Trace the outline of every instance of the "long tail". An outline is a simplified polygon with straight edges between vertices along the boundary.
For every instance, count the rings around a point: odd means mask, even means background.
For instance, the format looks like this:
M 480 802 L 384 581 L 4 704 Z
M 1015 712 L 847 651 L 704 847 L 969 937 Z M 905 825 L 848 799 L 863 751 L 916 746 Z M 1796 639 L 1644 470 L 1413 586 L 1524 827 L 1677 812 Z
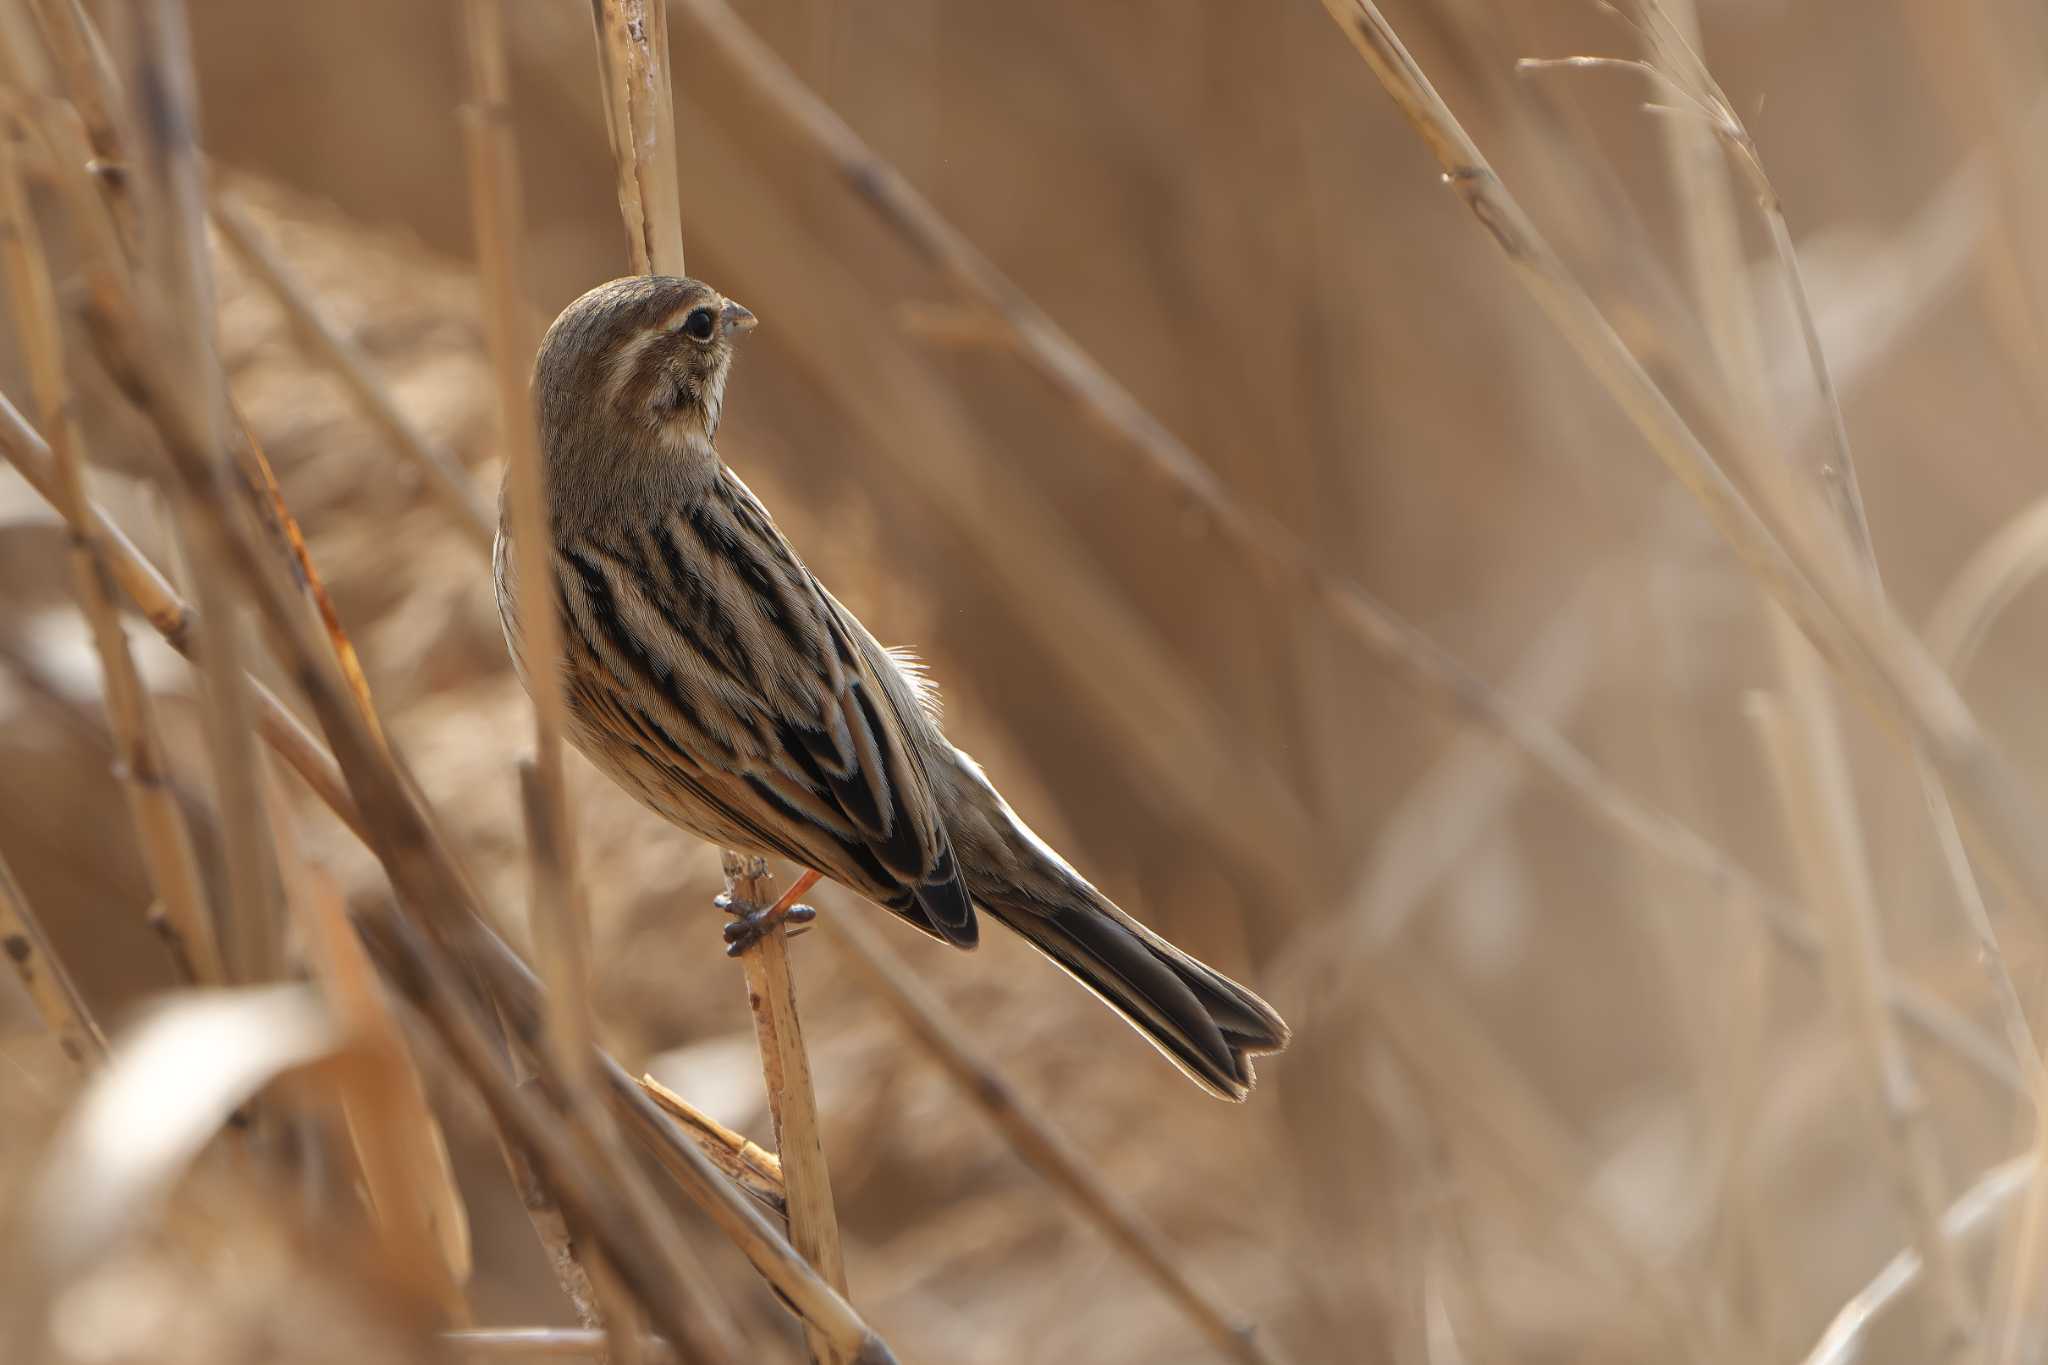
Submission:
M 1082 883 L 1057 907 L 1032 900 L 981 905 L 1120 1013 L 1188 1076 L 1221 1098 L 1242 1102 L 1256 1082 L 1251 1056 L 1281 1051 L 1290 1036 L 1286 1023 L 1258 996 L 1171 945 Z

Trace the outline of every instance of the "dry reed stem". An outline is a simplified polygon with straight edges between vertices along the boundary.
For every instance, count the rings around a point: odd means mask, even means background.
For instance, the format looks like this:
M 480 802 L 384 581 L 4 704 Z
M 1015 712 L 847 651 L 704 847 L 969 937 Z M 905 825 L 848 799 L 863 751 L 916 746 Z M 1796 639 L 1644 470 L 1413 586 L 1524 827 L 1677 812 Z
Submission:
M 583 1327 L 591 1330 L 600 1347 L 612 1337 L 592 1277 L 566 1218 L 523 1149 L 501 1130 L 498 1135 L 500 1154 L 529 1223 L 558 1284 Z M 536 1087 L 537 1082 L 514 1062 L 514 1085 L 524 1088 Z
M 666 7 L 662 0 L 591 0 L 609 140 L 616 156 L 619 203 L 634 273 L 685 276 Z
M 130 87 L 151 94 L 137 115 L 131 183 L 142 228 L 142 260 L 154 286 L 134 299 L 142 330 L 130 343 L 158 351 L 151 359 L 167 380 L 157 397 L 180 408 L 182 421 L 200 433 L 203 449 L 219 450 L 226 389 L 215 339 L 216 312 L 205 226 L 202 172 L 193 140 L 198 121 L 197 95 L 182 0 L 136 0 L 128 11 L 132 40 Z M 246 643 L 241 595 L 213 520 L 191 503 L 211 490 L 187 487 L 177 518 L 200 570 L 194 578 L 205 636 L 200 669 L 228 892 L 221 905 L 223 954 L 233 979 L 245 983 L 274 979 L 283 970 L 276 877 L 261 789 L 260 754 L 241 661 Z
M 104 523 L 86 515 L 85 456 L 74 397 L 65 370 L 57 306 L 42 245 L 19 172 L 20 128 L 11 117 L 4 132 L 4 173 L 0 173 L 0 233 L 16 323 L 42 419 L 52 435 L 48 495 L 69 527 L 74 588 L 101 662 L 104 705 L 116 745 L 117 770 L 155 895 L 177 940 L 176 958 L 200 984 L 217 985 L 226 979 L 190 828 L 175 792 L 156 725 L 153 702 L 139 674 L 116 607 Z
M 787 1217 L 786 1192 L 781 1162 L 777 1155 L 710 1117 L 652 1077 L 643 1074 L 638 1081 L 645 1093 L 666 1112 L 729 1179 L 781 1216 Z
M 1041 311 L 893 168 L 877 156 L 767 48 L 723 0 L 677 0 L 678 7 L 757 94 L 839 170 L 850 187 L 917 250 L 1012 327 L 1020 354 L 1159 476 L 1216 532 L 1270 573 L 1301 585 L 1316 606 L 1390 665 L 1423 699 L 1504 738 L 1618 836 L 1714 884 L 1733 885 L 1781 931 L 1774 898 L 1726 855 L 1670 815 L 1627 792 L 1552 727 L 1512 705 L 1429 638 L 1350 581 L 1321 568 L 1298 537 L 1234 500 L 1209 469 Z M 1474 149 L 1457 164 L 1471 167 L 1474 180 L 1492 175 Z M 1325 0 L 1341 24 L 1347 0 Z M 1541 245 L 1531 226 L 1519 239 Z M 1561 275 L 1562 268 L 1543 246 L 1542 253 Z
M 1029 1107 L 995 1066 L 962 1041 L 973 1031 L 918 979 L 874 929 L 856 915 L 837 915 L 820 921 L 864 977 L 962 1093 L 993 1123 L 1016 1155 L 1051 1186 L 1157 1286 L 1202 1335 L 1224 1355 L 1245 1365 L 1274 1365 L 1284 1359 L 1276 1344 L 1259 1340 L 1252 1326 L 1238 1319 L 1209 1287 L 1198 1284 L 1180 1263 L 1162 1236 L 1122 1194 L 1099 1175 L 1068 1139 Z
M 1941 1358 L 1956 1358 L 1978 1339 L 1982 1324 L 1939 1224 L 1947 1199 L 1937 1138 L 1927 1104 L 1881 998 L 1885 976 L 1880 929 L 1867 865 L 1844 791 L 1849 780 L 1838 734 L 1827 733 L 1837 720 L 1820 699 L 1819 661 L 1808 655 L 1794 655 L 1814 676 L 1791 679 L 1789 709 L 1767 695 L 1752 696 L 1750 704 L 1809 900 L 1829 908 L 1831 981 L 1869 1076 L 1871 1098 L 1881 1118 L 1880 1144 L 1893 1167 L 1894 1184 L 1916 1227 L 1916 1240 L 1933 1274 L 1943 1321 L 1942 1339 L 1932 1344 Z
M 1924 1263 L 1916 1248 L 1902 1249 L 1861 1289 L 1838 1310 L 1811 1350 L 1802 1359 L 1801 1365 L 1849 1365 L 1861 1358 L 1869 1331 L 1883 1313 L 1912 1288 L 1923 1272 Z M 1982 1175 L 1944 1213 L 1940 1224 L 1943 1237 L 1951 1244 L 1967 1244 L 1998 1226 L 1998 1217 L 2015 1197 L 2044 1183 L 2035 1178 L 2040 1167 L 2038 1155 L 2031 1154 L 2012 1158 Z
M 104 1063 L 107 1055 L 107 1040 L 51 946 L 27 899 L 4 858 L 0 856 L 0 951 L 8 960 L 46 1026 L 66 1056 L 83 1071 Z
M 808 1057 L 798 1014 L 786 924 L 779 919 L 740 955 L 756 1032 L 777 1154 L 782 1167 L 791 1244 L 842 1294 L 847 1292 L 846 1274 Z M 788 905 L 775 897 L 773 879 L 763 858 L 721 850 L 727 908 L 735 914 Z M 840 1360 L 819 1333 L 809 1334 L 812 1357 L 822 1362 Z
M 1724 538 L 1898 737 L 1919 741 L 2010 886 L 2036 909 L 2048 909 L 2048 844 L 2036 837 L 2042 823 L 2034 795 L 1988 742 L 1966 703 L 1885 603 L 1874 599 L 1848 562 L 1843 533 L 1813 516 L 1803 496 L 1770 461 L 1751 460 L 1744 471 L 1770 495 L 1761 514 L 1743 495 L 1609 324 L 1493 171 L 1371 0 L 1325 0 L 1325 7 L 1352 42 L 1536 300 L 1680 482 L 1698 499 Z
M 56 459 L 43 438 L 22 417 L 5 395 L 0 393 L 0 451 L 32 488 L 83 534 L 96 539 L 116 585 L 172 649 L 191 660 L 198 655 L 197 611 L 179 597 L 166 576 L 153 565 L 100 507 L 88 501 L 81 520 L 73 522 L 66 512 Z M 355 836 L 367 842 L 368 830 L 334 761 L 310 730 L 262 683 L 251 677 L 249 684 L 256 707 L 258 731 L 271 747 Z
M 222 239 L 284 311 L 314 357 L 338 377 L 367 417 L 381 430 L 393 447 L 425 477 L 425 485 L 468 539 L 488 551 L 495 536 L 496 520 L 468 472 L 449 452 L 436 445 L 400 408 L 388 385 L 364 350 L 329 316 L 311 288 L 232 196 L 216 189 L 212 197 L 212 220 Z
M 524 237 L 517 154 L 510 135 L 509 77 L 505 57 L 501 0 L 469 0 L 465 8 L 471 101 L 465 118 L 473 217 L 483 278 L 484 308 L 496 386 L 499 432 L 509 466 L 507 504 L 512 519 L 511 564 L 501 562 L 508 547 L 498 546 L 499 569 L 526 584 L 528 607 L 519 620 L 521 656 L 535 664 L 524 673 L 534 712 L 535 756 L 519 773 L 531 868 L 531 919 L 543 976 L 549 987 L 549 1044 L 578 1104 L 588 1099 L 593 1022 L 590 1003 L 588 930 L 577 884 L 575 834 L 568 810 L 563 755 L 566 715 L 561 674 L 551 663 L 561 655 L 559 616 L 552 610 L 549 528 L 541 463 L 526 381 L 534 344 L 522 287 Z
M 265 764 L 265 793 L 287 910 L 298 923 L 314 973 L 349 1042 L 334 1067 L 338 1098 L 374 1219 L 405 1283 L 423 1283 L 453 1324 L 470 1321 L 464 1289 L 472 1269 L 469 1222 L 442 1130 L 428 1101 L 423 1080 L 406 1045 L 405 1034 L 348 919 L 343 893 L 330 872 L 309 860 L 301 846 L 295 819 L 275 769 Z
M 684 272 L 665 0 L 592 0 L 610 138 L 617 163 L 620 205 L 637 272 L 679 276 Z M 845 1296 L 847 1281 L 811 1077 L 797 1008 L 785 926 L 779 919 L 741 954 L 784 1180 L 790 1242 L 834 1290 Z M 726 896 L 732 909 L 744 914 L 774 902 L 765 860 L 722 849 Z M 810 1357 L 822 1365 L 847 1365 L 853 1354 L 818 1322 L 805 1322 Z M 533 583 L 551 582 L 543 555 L 545 524 L 535 513 Z M 554 659 L 553 652 L 527 657 Z M 537 481 L 534 507 L 541 507 Z

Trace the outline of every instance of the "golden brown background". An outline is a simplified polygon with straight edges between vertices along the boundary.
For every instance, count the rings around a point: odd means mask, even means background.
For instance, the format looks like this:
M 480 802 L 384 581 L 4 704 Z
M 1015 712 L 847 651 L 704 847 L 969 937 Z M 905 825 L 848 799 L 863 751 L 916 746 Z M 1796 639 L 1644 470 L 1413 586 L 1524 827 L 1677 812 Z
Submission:
M 1262 1334 L 1300 1361 L 1793 1360 L 1911 1234 L 1866 1073 L 1826 983 L 1717 893 L 1620 839 L 1244 561 L 986 331 L 933 271 L 702 46 L 680 11 L 672 22 L 685 236 L 692 270 L 761 315 L 738 363 L 720 444 L 828 583 L 885 641 L 915 645 L 947 692 L 949 727 L 1044 834 L 1133 913 L 1268 996 L 1296 1029 L 1243 1108 L 1208 1101 L 1064 977 L 1006 938 L 969 957 L 890 931 L 1010 1076 Z M 795 70 L 1228 484 L 1578 744 L 1627 788 L 1679 815 L 1776 888 L 1796 873 L 1742 698 L 1778 682 L 1759 592 L 1536 310 L 1319 5 L 1211 0 L 749 0 L 742 12 Z M 2040 32 L 2001 0 L 1702 0 L 1706 53 L 1783 198 L 1843 399 L 1886 586 L 1908 621 L 1924 622 L 1974 551 L 2043 492 L 2042 278 Z M 425 427 L 495 492 L 499 471 L 461 153 L 459 12 L 442 2 L 213 0 L 192 5 L 208 152 Z M 908 1362 L 1160 1362 L 1212 1358 L 1160 1294 L 1023 1168 L 822 941 L 796 950 L 855 1302 Z M 401 742 L 495 906 L 525 904 L 514 768 L 529 733 L 479 557 L 258 289 L 223 259 L 221 332 L 235 390 L 264 441 Z M 1448 99 L 1621 327 L 1683 374 L 1700 326 L 1678 295 L 1680 223 L 1646 86 L 1620 71 L 1516 72 L 1518 57 L 1637 53 L 1631 29 L 1582 0 L 1412 0 L 1385 8 Z M 10 475 L 0 505 L 0 846 L 104 1017 L 170 984 L 107 760 L 93 659 L 70 604 L 58 530 Z M 578 760 L 573 775 L 608 1041 L 743 1131 L 767 1126 L 742 989 L 718 948 L 715 854 L 643 813 Z M 523 0 L 512 26 L 535 318 L 627 268 L 584 4 Z M 1910 769 L 1853 705 L 1845 713 L 1892 966 L 1997 1031 Z M 478 1118 L 451 1083 L 448 1120 L 476 1225 L 480 1313 L 502 1324 L 567 1321 Z M 2016 600 L 1964 684 L 1994 742 L 2032 780 L 2048 779 L 2038 593 Z M 2029 1141 L 2023 1102 L 1918 1043 L 1913 1054 L 1953 1194 Z M 161 544 L 143 429 L 88 375 L 103 497 L 147 544 Z M 1782 411 L 1819 440 L 1812 384 L 1759 226 L 1748 244 Z M 703 1252 L 764 1360 L 798 1359 L 798 1341 L 758 1280 L 707 1232 Z M 8 1113 L 58 1102 L 61 1086 L 11 985 L 0 986 Z M 2038 920 L 1993 905 L 2003 948 L 2029 1006 L 2044 976 Z M 204 769 L 186 673 L 149 656 L 183 764 Z M 1926 1360 L 1930 1313 L 1913 1297 L 1874 1334 L 1867 1360 Z M 370 897 L 382 880 L 338 830 L 309 818 L 318 854 Z M 1186 729 L 1163 751 L 1132 736 L 1150 715 Z M 1979 1297 L 2002 1293 L 1987 1250 L 1968 1262 Z M 827 892 L 825 915 L 875 913 Z

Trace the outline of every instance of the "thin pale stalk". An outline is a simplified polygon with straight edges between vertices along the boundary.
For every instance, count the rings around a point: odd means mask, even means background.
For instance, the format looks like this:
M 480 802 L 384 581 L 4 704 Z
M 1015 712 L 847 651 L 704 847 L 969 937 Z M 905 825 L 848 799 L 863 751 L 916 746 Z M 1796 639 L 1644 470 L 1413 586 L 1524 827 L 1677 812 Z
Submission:
M 1916 1284 L 1924 1272 L 1924 1260 L 1916 1248 L 1906 1247 L 1889 1260 L 1874 1278 L 1840 1307 L 1814 1346 L 1802 1359 L 1802 1365 L 1849 1365 L 1861 1358 L 1869 1333 L 1885 1312 Z M 2000 1216 L 2016 1196 L 2037 1186 L 2038 1158 L 2032 1154 L 2014 1158 L 1986 1172 L 1945 1211 L 1941 1224 L 1942 1237 L 1960 1251 L 2000 1223 Z
M 908 1033 L 939 1065 L 960 1090 L 996 1127 L 1016 1154 L 1160 1288 L 1203 1337 L 1227 1358 L 1249 1365 L 1274 1365 L 1284 1359 L 1274 1344 L 1260 1339 L 1211 1289 L 1196 1282 L 1158 1232 L 1127 1199 L 1096 1173 L 1072 1143 L 1029 1107 L 992 1063 L 964 1043 L 972 1030 L 920 982 L 872 928 L 853 914 L 822 919 L 828 934 L 903 1023 Z
M 58 311 L 40 236 L 28 204 L 18 164 L 22 130 L 10 119 L 4 135 L 5 171 L 0 180 L 0 234 L 4 234 L 5 268 L 22 350 L 44 424 L 51 433 L 49 494 L 71 531 L 71 561 L 75 590 L 101 662 L 106 710 L 120 760 L 117 770 L 156 897 L 182 946 L 182 958 L 200 984 L 219 985 L 225 980 L 206 893 L 189 826 L 174 790 L 148 690 L 140 677 L 116 606 L 104 522 L 86 515 L 85 454 L 74 397 L 66 374 Z
M 1968 706 L 1894 613 L 1870 595 L 1849 560 L 1842 532 L 1814 515 L 1803 492 L 1769 461 L 1749 460 L 1744 468 L 1770 496 L 1761 512 L 1742 493 L 1604 317 L 1488 164 L 1371 0 L 1325 0 L 1325 8 L 1354 45 L 1535 299 L 1678 480 L 1697 498 L 1723 537 L 1898 738 L 1919 740 L 2008 885 L 2037 910 L 2048 909 L 2048 846 L 2037 835 L 2044 822 L 2034 794 L 1987 740 Z
M 19 978 L 38 1013 L 68 1059 L 82 1070 L 89 1070 L 106 1061 L 107 1040 L 47 938 L 26 897 L 4 858 L 0 858 L 0 949 Z
M 400 408 L 387 382 L 361 347 L 331 318 L 309 285 L 232 196 L 216 188 L 212 198 L 212 221 L 229 247 L 284 311 L 315 358 L 337 376 L 367 417 L 381 430 L 394 448 L 424 476 L 426 486 L 467 538 L 488 552 L 494 540 L 496 520 L 471 476 L 449 452 L 434 443 Z
M 810 1065 L 799 1018 L 785 922 L 778 920 L 740 955 L 755 1025 L 777 1152 L 784 1176 L 787 1215 L 792 1245 L 843 1295 L 848 1289 L 828 1166 L 824 1154 Z M 725 850 L 721 852 L 727 905 L 736 914 L 779 905 L 765 860 Z M 812 1331 L 809 1343 L 813 1358 L 821 1362 L 843 1360 L 821 1333 Z
M 1886 969 L 1868 867 L 1844 792 L 1848 777 L 1839 738 L 1827 732 L 1838 720 L 1819 698 L 1825 684 L 1818 660 L 1805 653 L 1807 676 L 1793 675 L 1789 710 L 1761 694 L 1750 703 L 1808 897 L 1831 911 L 1829 941 L 1832 984 L 1865 1065 L 1880 1124 L 1878 1144 L 1889 1160 L 1898 1194 L 1914 1223 L 1921 1254 L 1932 1269 L 1942 1321 L 1941 1339 L 1932 1344 L 1937 1358 L 1955 1358 L 1979 1337 L 1982 1322 L 1939 1223 L 1948 1202 L 1937 1142 L 1926 1100 L 1882 1001 Z
M 441 1333 L 440 1340 L 456 1357 L 502 1360 L 600 1359 L 606 1345 L 605 1333 L 587 1328 L 527 1327 L 474 1329 Z M 670 1361 L 674 1356 L 662 1338 L 643 1337 L 638 1344 L 647 1362 Z
M 2048 499 L 2040 500 L 2022 510 L 1981 543 L 1950 582 L 1926 620 L 1924 634 L 1933 655 L 1952 676 L 1960 680 L 1972 668 L 1997 619 L 2048 569 Z

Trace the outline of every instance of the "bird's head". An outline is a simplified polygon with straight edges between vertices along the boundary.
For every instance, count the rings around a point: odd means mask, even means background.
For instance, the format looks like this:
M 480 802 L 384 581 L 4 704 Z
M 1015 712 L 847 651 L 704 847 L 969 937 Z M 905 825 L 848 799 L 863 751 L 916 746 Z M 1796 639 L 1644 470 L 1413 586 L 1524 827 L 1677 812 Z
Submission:
M 615 280 L 591 289 L 564 309 L 544 337 L 535 366 L 534 397 L 544 447 L 552 475 L 602 477 L 627 473 L 618 465 L 652 460 L 682 463 L 709 458 L 723 403 L 735 342 L 756 324 L 754 314 L 698 280 L 664 276 L 637 276 Z

